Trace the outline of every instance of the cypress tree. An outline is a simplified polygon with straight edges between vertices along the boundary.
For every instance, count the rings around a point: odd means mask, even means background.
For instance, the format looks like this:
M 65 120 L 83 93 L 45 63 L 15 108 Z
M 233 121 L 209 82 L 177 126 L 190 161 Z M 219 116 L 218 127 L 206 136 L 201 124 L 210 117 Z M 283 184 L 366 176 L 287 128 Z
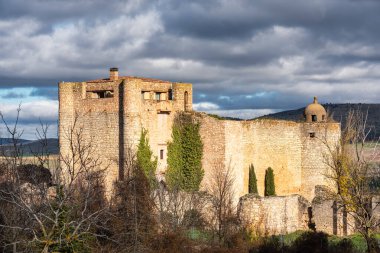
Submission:
M 249 193 L 258 194 L 257 183 L 257 179 L 255 173 L 253 164 L 252 163 L 249 167 Z
M 149 182 L 151 187 L 155 187 L 154 186 L 156 182 L 155 174 L 157 166 L 157 157 L 153 158 L 153 153 L 150 148 L 148 136 L 147 138 L 147 130 L 143 129 L 142 129 L 139 142 L 137 153 L 137 162 L 138 166 L 142 169 Z
M 264 195 L 267 196 L 273 196 L 277 195 L 275 193 L 274 174 L 273 171 L 271 167 L 270 167 L 266 170 L 265 177 L 265 190 Z

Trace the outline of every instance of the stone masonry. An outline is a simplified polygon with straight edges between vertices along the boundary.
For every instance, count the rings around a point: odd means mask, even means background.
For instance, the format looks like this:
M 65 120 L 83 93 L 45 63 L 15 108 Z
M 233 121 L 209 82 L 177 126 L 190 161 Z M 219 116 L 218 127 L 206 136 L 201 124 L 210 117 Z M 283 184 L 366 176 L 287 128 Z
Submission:
M 111 192 L 113 183 L 122 176 L 125 153 L 128 148 L 133 148 L 137 146 L 142 128 L 148 130 L 148 136 L 151 147 L 158 159 L 158 175 L 162 174 L 166 167 L 167 143 L 171 136 L 171 128 L 174 116 L 179 111 L 192 111 L 192 85 L 187 83 L 178 83 L 146 78 L 119 76 L 111 68 L 110 78 L 81 82 L 59 82 L 59 127 L 60 151 L 62 155 L 70 154 L 68 132 L 74 121 L 76 114 L 78 119 L 77 127 L 83 129 L 83 139 L 90 142 L 96 148 L 93 156 L 99 158 L 102 163 L 102 167 L 107 167 L 106 180 L 106 189 Z
M 106 187 L 110 192 L 114 181 L 119 179 L 122 174 L 126 150 L 131 147 L 136 149 L 142 128 L 147 130 L 152 151 L 158 159 L 158 167 L 157 176 L 163 180 L 166 168 L 167 144 L 171 139 L 171 129 L 174 117 L 178 111 L 192 111 L 192 85 L 188 83 L 169 82 L 155 79 L 126 76 L 119 76 L 117 69 L 111 68 L 109 78 L 80 82 L 59 82 L 59 120 L 60 150 L 63 155 L 70 153 L 67 133 L 77 115 L 86 140 L 92 142 L 96 150 L 94 154 L 107 168 Z M 235 198 L 237 203 L 238 198 L 248 193 L 248 169 L 250 164 L 254 165 L 258 182 L 259 195 L 263 195 L 265 170 L 270 167 L 274 170 L 277 195 L 285 195 L 298 194 L 310 201 L 314 198 L 314 190 L 316 185 L 329 185 L 324 175 L 328 172 L 324 160 L 326 146 L 323 141 L 334 144 L 340 136 L 340 124 L 324 122 L 297 122 L 265 119 L 245 121 L 221 120 L 209 116 L 203 113 L 197 113 L 201 123 L 201 135 L 204 146 L 202 165 L 206 173 L 201 186 L 206 187 L 212 168 L 221 163 L 232 168 L 235 181 Z

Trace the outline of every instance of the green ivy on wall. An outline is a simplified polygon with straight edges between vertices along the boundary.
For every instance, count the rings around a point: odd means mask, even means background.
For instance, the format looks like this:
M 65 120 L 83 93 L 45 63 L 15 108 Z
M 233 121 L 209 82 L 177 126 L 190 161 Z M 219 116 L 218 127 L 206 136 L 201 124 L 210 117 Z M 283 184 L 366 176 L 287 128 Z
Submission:
M 184 113 L 179 113 L 176 117 L 172 129 L 172 141 L 168 145 L 168 159 L 167 157 L 168 168 L 166 174 L 166 181 L 169 187 L 176 188 L 187 191 L 195 191 L 199 190 L 199 187 L 204 175 L 204 171 L 201 164 L 203 153 L 203 145 L 199 131 L 200 129 L 200 124 L 192 115 Z

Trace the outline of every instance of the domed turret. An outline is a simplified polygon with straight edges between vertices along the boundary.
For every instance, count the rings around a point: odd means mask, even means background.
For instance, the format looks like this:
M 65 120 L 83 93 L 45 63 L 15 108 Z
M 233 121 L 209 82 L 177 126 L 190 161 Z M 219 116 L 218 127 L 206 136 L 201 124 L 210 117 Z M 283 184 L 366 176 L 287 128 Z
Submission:
M 307 123 L 308 122 L 325 122 L 326 120 L 326 111 L 324 107 L 318 103 L 317 97 L 314 97 L 314 101 L 313 103 L 308 105 L 305 109 L 304 114 Z

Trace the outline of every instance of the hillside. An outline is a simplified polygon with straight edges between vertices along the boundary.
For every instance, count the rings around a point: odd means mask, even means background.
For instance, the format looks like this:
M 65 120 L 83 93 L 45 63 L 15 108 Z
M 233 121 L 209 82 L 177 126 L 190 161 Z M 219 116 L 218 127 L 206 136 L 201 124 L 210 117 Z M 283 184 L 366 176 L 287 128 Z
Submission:
M 325 104 L 323 105 L 326 109 L 332 116 L 335 121 L 341 122 L 344 127 L 345 122 L 345 118 L 348 112 L 353 109 L 359 109 L 365 114 L 368 110 L 367 127 L 371 128 L 371 138 L 380 137 L 380 104 Z M 268 118 L 288 120 L 298 121 L 303 120 L 303 113 L 305 108 L 298 108 L 300 109 L 284 111 L 272 114 L 266 115 L 259 118 Z
M 59 148 L 58 139 L 52 138 L 48 139 L 47 138 L 46 148 L 42 145 L 40 141 L 36 140 L 25 140 L 23 139 L 18 141 L 21 152 L 23 156 L 31 156 L 34 154 L 40 154 L 43 150 L 48 152 L 51 154 L 58 154 L 59 150 Z M 11 155 L 13 150 L 13 146 L 12 141 L 8 138 L 0 138 L 0 153 L 3 157 L 3 155 L 7 156 Z

